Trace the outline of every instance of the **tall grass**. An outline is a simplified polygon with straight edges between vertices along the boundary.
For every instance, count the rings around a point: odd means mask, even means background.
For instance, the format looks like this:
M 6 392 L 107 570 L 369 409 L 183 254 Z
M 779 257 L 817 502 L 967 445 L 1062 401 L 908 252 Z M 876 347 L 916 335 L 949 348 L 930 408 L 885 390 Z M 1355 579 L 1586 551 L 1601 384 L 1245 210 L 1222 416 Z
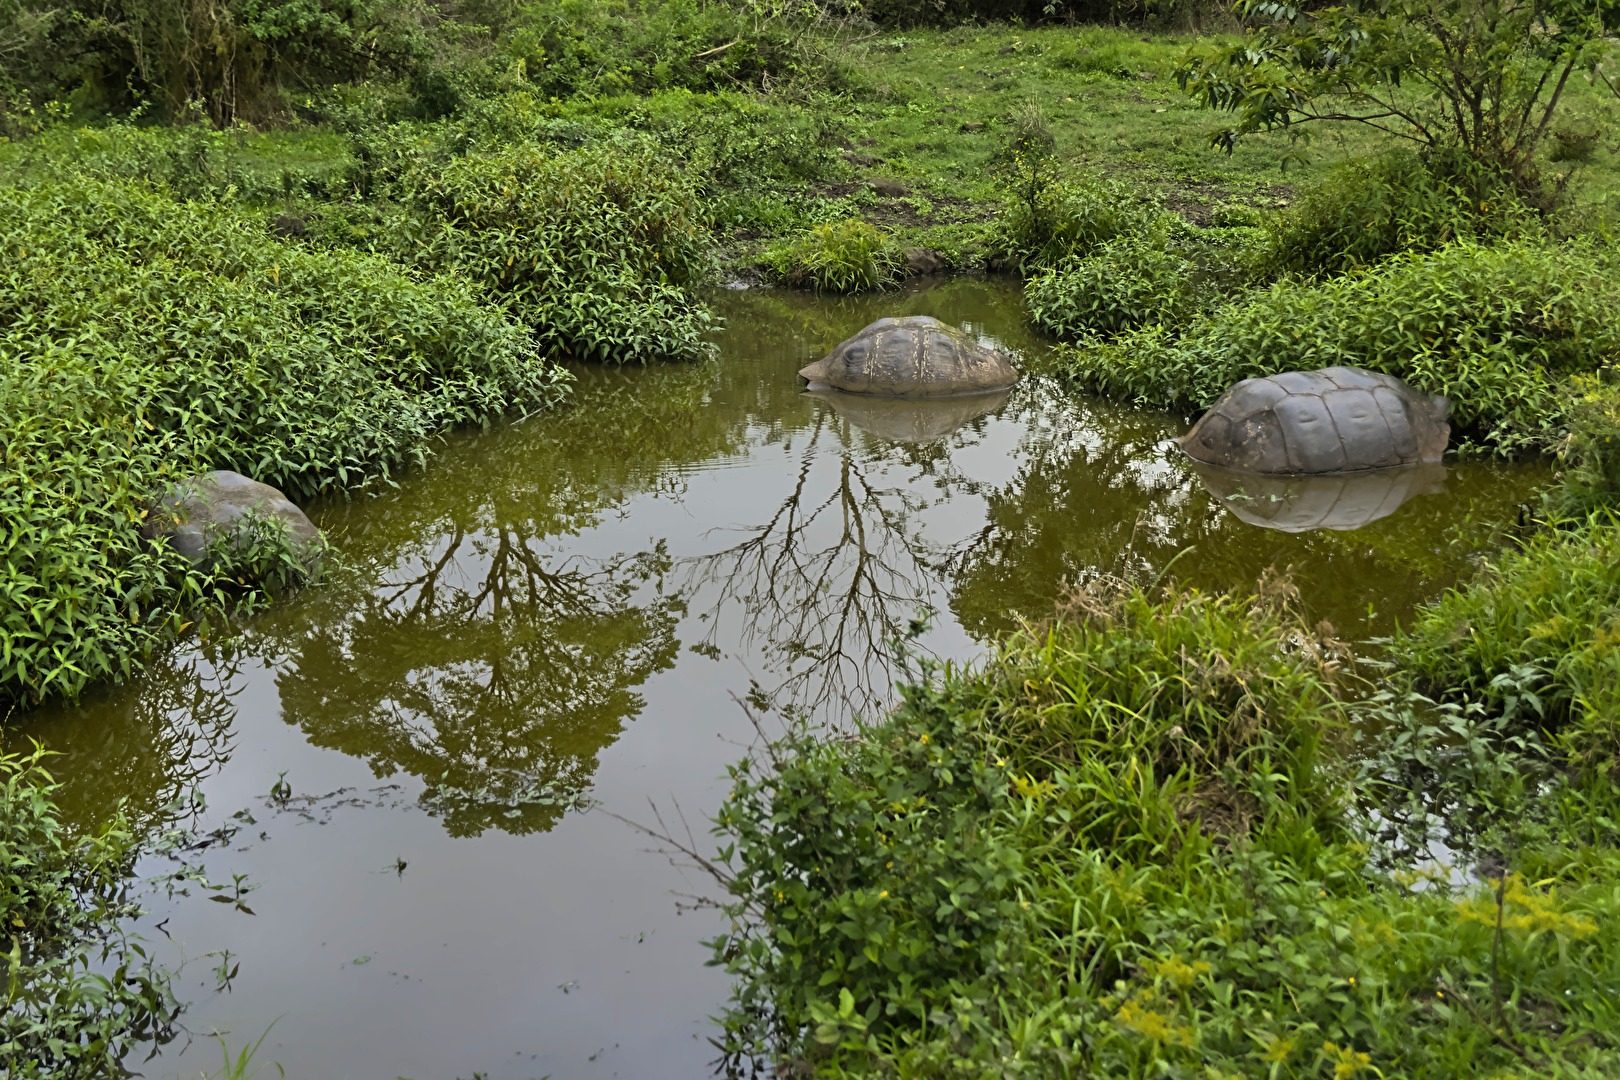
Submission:
M 733 922 L 715 952 L 739 980 L 726 1027 L 731 1056 L 815 1076 L 1397 1076 L 1428 1079 L 1516 1071 L 1528 1057 L 1546 1075 L 1579 1075 L 1615 1054 L 1620 1008 L 1602 988 L 1620 976 L 1620 862 L 1607 847 L 1588 848 L 1535 881 L 1509 868 L 1484 887 L 1377 871 L 1351 812 L 1353 793 L 1387 806 L 1379 772 L 1354 768 L 1343 735 L 1357 707 L 1346 702 L 1342 646 L 1298 622 L 1286 584 L 1271 580 L 1254 599 L 1106 588 L 1078 592 L 1051 624 L 1015 635 L 981 671 L 935 671 L 888 717 L 844 741 L 797 734 L 733 771 L 734 789 L 717 820 Z

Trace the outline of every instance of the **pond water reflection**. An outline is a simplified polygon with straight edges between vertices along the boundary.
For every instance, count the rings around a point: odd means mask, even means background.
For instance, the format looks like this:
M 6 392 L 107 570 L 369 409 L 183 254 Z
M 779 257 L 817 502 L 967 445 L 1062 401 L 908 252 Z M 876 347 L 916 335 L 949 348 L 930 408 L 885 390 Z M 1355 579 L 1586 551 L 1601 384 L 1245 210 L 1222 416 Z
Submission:
M 260 1057 L 299 1077 L 706 1076 L 708 1019 L 724 1003 L 725 977 L 703 966 L 714 913 L 678 910 L 675 894 L 705 891 L 704 880 L 663 860 L 609 814 L 579 811 L 586 798 L 635 819 L 678 804 L 698 835 L 724 791 L 724 770 L 754 734 L 735 698 L 844 725 L 885 706 L 895 673 L 891 644 L 923 612 L 934 613 L 918 647 L 960 661 L 979 655 L 987 638 L 1050 610 L 1065 583 L 1099 571 L 1174 575 L 1203 588 L 1249 587 L 1267 566 L 1291 567 L 1311 612 L 1353 638 L 1378 633 L 1460 575 L 1545 475 L 1540 469 L 1458 465 L 1440 492 L 1377 508 L 1356 531 L 1257 528 L 1168 448 L 1181 419 L 1072 398 L 1041 375 L 1045 345 L 1027 330 L 1016 285 L 965 281 L 854 301 L 759 290 L 717 298 L 728 323 L 715 364 L 641 370 L 583 369 L 572 407 L 450 441 L 428 467 L 381 495 L 312 509 L 346 557 L 328 583 L 253 620 L 230 642 L 181 648 L 137 683 L 29 720 L 18 730 L 55 748 L 70 812 L 88 819 L 122 800 L 144 821 L 184 812 L 227 840 L 206 853 L 209 876 L 250 875 L 254 916 L 192 898 L 155 897 L 145 929 L 163 955 L 185 958 L 190 1030 L 247 1045 L 275 1021 Z M 966 327 L 1013 352 L 1029 376 L 1007 396 L 903 409 L 802 393 L 796 371 L 875 317 L 926 313 Z M 218 1063 L 218 1046 L 203 1037 L 141 1066 L 147 1076 L 193 1075 Z M 241 974 L 217 993 L 212 965 L 227 948 Z M 294 798 L 269 797 L 283 773 Z

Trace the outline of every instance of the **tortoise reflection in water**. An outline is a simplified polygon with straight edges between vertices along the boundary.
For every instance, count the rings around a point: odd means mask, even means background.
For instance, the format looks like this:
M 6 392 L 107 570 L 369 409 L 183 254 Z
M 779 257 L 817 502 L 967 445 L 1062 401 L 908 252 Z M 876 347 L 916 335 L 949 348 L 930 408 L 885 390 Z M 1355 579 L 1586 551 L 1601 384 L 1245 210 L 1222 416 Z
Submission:
M 1351 531 L 1390 515 L 1415 495 L 1443 493 L 1446 470 L 1438 464 L 1424 464 L 1372 471 L 1315 476 L 1272 476 L 1228 470 L 1197 463 L 1194 467 L 1205 487 L 1233 514 L 1249 524 L 1294 534 L 1321 529 Z
M 809 395 L 824 401 L 841 417 L 852 425 L 880 439 L 895 443 L 922 444 L 936 442 L 972 421 L 996 411 L 1008 400 L 1009 393 L 1005 391 L 974 395 L 939 398 L 887 398 L 870 395 L 858 395 L 829 390 L 811 391 Z

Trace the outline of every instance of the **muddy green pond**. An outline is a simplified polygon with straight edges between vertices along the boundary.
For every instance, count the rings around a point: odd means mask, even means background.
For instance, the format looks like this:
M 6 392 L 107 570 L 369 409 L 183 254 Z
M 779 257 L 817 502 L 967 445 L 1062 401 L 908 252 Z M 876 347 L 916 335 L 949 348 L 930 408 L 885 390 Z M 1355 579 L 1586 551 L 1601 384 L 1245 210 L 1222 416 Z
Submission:
M 344 556 L 327 583 L 247 621 L 227 640 L 178 647 L 141 681 L 26 720 L 20 732 L 55 749 L 69 814 L 88 820 L 123 802 L 138 820 L 196 828 L 201 844 L 184 858 L 217 884 L 245 874 L 241 906 L 191 880 L 153 891 L 138 929 L 162 959 L 181 966 L 185 1033 L 134 1068 L 148 1077 L 195 1077 L 220 1063 L 216 1032 L 238 1048 L 269 1032 L 256 1061 L 295 1078 L 698 1078 L 712 1074 L 711 1020 L 728 995 L 724 972 L 704 965 L 720 916 L 684 900 L 716 893 L 705 876 L 671 861 L 615 816 L 688 825 L 702 847 L 731 763 L 755 737 L 743 701 L 769 725 L 790 710 L 839 726 L 882 711 L 898 676 L 890 643 L 928 612 L 917 650 L 970 663 L 994 636 L 1049 611 L 1066 584 L 1097 572 L 1172 576 L 1203 589 L 1248 588 L 1267 567 L 1290 567 L 1310 612 L 1353 640 L 1380 635 L 1465 573 L 1548 475 L 1542 468 L 1471 464 L 1355 485 L 1239 485 L 1197 474 L 1169 445 L 1186 420 L 1074 398 L 1041 375 L 1046 345 L 1027 329 L 1016 284 L 956 281 L 845 302 L 759 288 L 721 295 L 720 359 L 699 367 L 581 371 L 571 407 L 451 440 L 431 462 L 382 494 L 311 508 Z M 804 395 L 796 370 L 883 314 L 931 314 L 991 339 L 1029 373 L 1007 397 L 906 406 Z M 141 870 L 172 874 L 181 864 L 153 856 Z

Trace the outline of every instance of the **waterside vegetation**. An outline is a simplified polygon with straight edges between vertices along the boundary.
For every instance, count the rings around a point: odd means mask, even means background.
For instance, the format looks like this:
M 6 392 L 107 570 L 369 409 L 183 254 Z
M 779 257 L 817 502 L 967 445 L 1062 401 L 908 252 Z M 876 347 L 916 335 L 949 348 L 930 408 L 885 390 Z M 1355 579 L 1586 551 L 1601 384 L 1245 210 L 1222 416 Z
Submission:
M 887 288 L 917 267 L 1022 273 L 1031 320 L 1062 340 L 1057 373 L 1078 389 L 1191 413 L 1245 376 L 1352 361 L 1451 397 L 1461 447 L 1472 454 L 1557 456 L 1565 473 L 1520 547 L 1499 554 L 1390 641 L 1350 648 L 1277 576 L 1234 598 L 1093 575 L 1049 619 L 1024 625 L 974 670 L 921 668 L 899 708 L 842 739 L 800 728 L 738 767 L 718 824 L 732 929 L 716 946 L 738 983 L 724 1038 L 730 1061 L 812 1076 L 1602 1076 L 1620 1052 L 1620 806 L 1620 580 L 1615 573 L 1620 491 L 1620 266 L 1613 253 L 1620 168 L 1603 135 L 1617 110 L 1613 3 L 1272 4 L 956 2 L 780 5 L 766 0 L 108 2 L 0 0 L 0 704 L 23 706 L 132 674 L 153 651 L 199 624 L 307 583 L 311 569 L 270 532 L 196 567 L 146 534 L 155 500 L 181 477 L 230 467 L 307 500 L 394 482 L 450 428 L 567 405 L 565 362 L 704 363 L 714 322 L 703 291 L 729 277 L 839 293 Z M 38 759 L 5 759 L 0 940 L 10 943 L 0 1050 L 39 1076 L 97 1076 L 173 1015 L 163 976 L 109 928 L 126 912 L 120 885 L 137 842 L 118 821 L 92 837 L 64 837 Z

